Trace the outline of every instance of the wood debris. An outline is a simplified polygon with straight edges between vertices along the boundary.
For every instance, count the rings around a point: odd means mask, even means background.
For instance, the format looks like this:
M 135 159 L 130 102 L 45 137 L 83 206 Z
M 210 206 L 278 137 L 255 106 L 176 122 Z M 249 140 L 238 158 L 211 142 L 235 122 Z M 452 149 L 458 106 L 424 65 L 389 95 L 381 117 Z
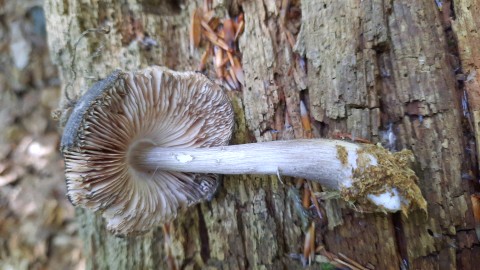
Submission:
M 356 137 L 353 135 L 349 133 L 343 133 L 337 131 L 332 134 L 332 138 L 336 139 L 347 140 L 354 142 L 369 144 L 373 144 L 372 142 L 367 139 Z
M 369 270 L 374 268 L 370 266 L 366 267 L 357 262 L 340 252 L 335 254 L 326 250 L 324 246 L 320 245 L 313 250 L 309 249 L 313 246 L 306 246 L 303 254 L 299 254 L 293 253 L 288 255 L 292 259 L 298 260 L 302 262 L 304 266 L 315 264 L 319 264 L 322 269 L 340 269 L 363 270 Z M 311 235 L 308 235 L 309 241 L 311 241 Z M 305 253 L 308 249 L 308 254 Z M 314 226 L 311 227 L 314 228 Z
M 219 18 L 215 16 L 215 12 L 211 8 L 209 1 L 205 1 L 203 7 L 195 9 L 191 16 L 190 29 L 190 45 L 191 55 L 195 50 L 201 48 L 204 44 L 205 50 L 202 54 L 199 66 L 197 71 L 205 72 L 209 68 L 214 71 L 217 78 L 222 81 L 225 87 L 230 90 L 240 90 L 245 82 L 243 70 L 241 63 L 241 54 L 238 48 L 238 40 L 244 29 L 244 18 L 243 13 L 234 18 Z M 209 59 L 211 59 L 212 65 L 207 64 Z
M 171 234 L 173 230 L 173 226 L 171 223 L 167 223 L 162 226 L 164 241 L 164 246 L 166 253 L 167 264 L 168 264 L 170 270 L 175 270 L 179 269 L 178 264 L 173 254 L 172 247 L 172 241 Z
M 475 230 L 477 238 L 478 239 L 480 240 L 480 195 L 476 194 L 471 194 L 472 209 L 474 217 L 475 226 Z
M 315 255 L 315 223 L 311 221 L 311 224 L 305 236 L 305 240 L 304 245 L 302 262 L 304 266 L 309 265 L 311 264 L 314 259 Z

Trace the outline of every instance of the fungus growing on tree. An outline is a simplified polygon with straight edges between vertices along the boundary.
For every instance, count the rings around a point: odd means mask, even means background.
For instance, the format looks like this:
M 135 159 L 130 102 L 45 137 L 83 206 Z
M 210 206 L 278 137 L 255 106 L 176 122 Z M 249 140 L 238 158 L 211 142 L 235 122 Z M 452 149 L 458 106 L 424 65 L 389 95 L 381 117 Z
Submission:
M 382 211 L 407 211 L 413 204 L 424 209 L 426 204 L 416 183 L 417 178 L 408 165 L 412 157 L 410 152 L 391 153 L 378 146 L 367 146 L 341 141 L 323 139 L 278 141 L 227 146 L 231 136 L 234 122 L 234 113 L 228 97 L 221 88 L 200 74 L 192 72 L 177 72 L 161 67 L 150 67 L 137 72 L 126 72 L 116 71 L 105 79 L 95 84 L 77 103 L 65 127 L 61 147 L 65 159 L 68 196 L 73 204 L 101 212 L 107 221 L 107 227 L 115 233 L 125 234 L 145 231 L 175 218 L 179 212 L 194 204 L 211 199 L 219 183 L 218 174 L 272 174 L 304 178 L 318 182 L 328 188 L 340 191 L 341 196 L 345 199 L 374 205 Z

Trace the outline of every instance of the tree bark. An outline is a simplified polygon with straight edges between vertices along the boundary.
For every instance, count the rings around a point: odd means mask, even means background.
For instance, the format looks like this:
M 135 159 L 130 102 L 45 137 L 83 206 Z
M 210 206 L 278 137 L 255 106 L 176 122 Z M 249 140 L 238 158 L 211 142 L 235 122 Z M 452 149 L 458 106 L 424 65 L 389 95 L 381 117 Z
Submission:
M 473 132 L 478 133 L 478 76 L 463 84 L 457 81 L 456 73 L 479 70 L 478 33 L 479 19 L 474 19 L 480 5 L 476 0 L 457 2 L 445 1 L 441 11 L 434 1 L 329 1 L 305 0 L 301 2 L 301 29 L 299 34 L 297 21 L 284 14 L 280 0 L 243 1 L 239 7 L 235 1 L 215 1 L 217 15 L 244 11 L 245 30 L 239 41 L 246 86 L 239 92 L 230 92 L 236 115 L 236 130 L 232 143 L 294 138 L 333 137 L 340 132 L 375 142 L 386 140 L 392 150 L 411 149 L 416 157 L 415 170 L 420 179 L 419 184 L 428 203 L 428 214 L 418 210 L 408 216 L 360 213 L 349 208 L 341 201 L 332 200 L 324 202 L 326 217 L 317 223 L 328 222 L 328 226 L 317 226 L 316 242 L 335 254 L 340 252 L 363 265 L 372 265 L 379 269 L 399 269 L 407 264 L 413 269 L 475 269 L 474 261 L 480 261 L 480 245 L 475 233 L 470 197 L 476 187 L 477 168 Z M 190 55 L 188 33 L 191 14 L 200 2 L 159 0 L 105 1 L 47 0 L 45 6 L 50 49 L 63 81 L 64 96 L 61 106 L 65 111 L 71 104 L 66 98 L 80 95 L 93 83 L 117 68 L 132 70 L 156 64 L 179 70 L 193 70 L 199 63 L 201 50 Z M 191 209 L 172 224 L 170 249 L 182 269 L 244 269 L 303 269 L 301 263 L 290 258 L 288 254 L 302 252 L 304 235 L 291 198 L 287 196 L 288 188 L 272 176 L 243 176 L 228 176 L 214 200 Z M 77 210 L 89 269 L 167 269 L 164 235 L 159 229 L 140 237 L 118 238 L 107 232 L 102 220 L 93 213 Z M 133 40 L 139 26 L 160 46 L 148 49 Z M 472 110 L 473 118 L 471 127 L 461 108 L 462 91 L 467 91 Z M 307 104 L 313 131 L 302 123 L 300 102 Z M 457 11 L 457 18 L 450 19 L 451 10 Z M 290 1 L 293 9 L 298 1 Z M 283 130 L 283 135 L 271 130 Z M 291 36 L 297 41 L 293 47 Z

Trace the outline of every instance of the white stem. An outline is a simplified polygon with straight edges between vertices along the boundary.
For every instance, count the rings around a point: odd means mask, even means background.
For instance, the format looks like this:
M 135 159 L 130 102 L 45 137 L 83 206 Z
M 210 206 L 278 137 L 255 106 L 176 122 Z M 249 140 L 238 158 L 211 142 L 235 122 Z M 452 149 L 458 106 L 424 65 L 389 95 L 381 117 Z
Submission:
M 136 147 L 132 150 L 130 162 L 137 168 L 150 171 L 157 170 L 164 170 L 184 172 L 230 174 L 261 174 L 280 175 L 304 178 L 318 182 L 327 187 L 335 189 L 351 186 L 352 169 L 356 169 L 357 151 L 361 146 L 349 142 L 321 139 L 301 140 L 276 141 L 206 148 L 171 148 L 146 146 Z M 341 147 L 348 155 L 342 162 L 339 153 Z M 376 159 L 370 155 L 371 165 L 377 165 Z
M 156 146 L 151 142 L 139 142 L 131 148 L 129 155 L 129 162 L 133 168 L 151 173 L 161 170 L 182 172 L 228 174 L 261 174 L 280 175 L 304 178 L 318 182 L 328 188 L 339 190 L 352 187 L 353 170 L 357 168 L 357 161 L 362 160 L 366 167 L 378 165 L 377 159 L 372 155 L 360 150 L 362 146 L 344 141 L 321 139 L 301 140 L 276 141 L 206 148 L 169 148 Z M 409 201 L 402 197 L 395 187 L 391 188 L 385 187 L 385 191 L 380 194 L 370 194 L 366 196 L 369 200 L 383 209 L 394 212 L 401 210 L 402 203 L 408 205 Z

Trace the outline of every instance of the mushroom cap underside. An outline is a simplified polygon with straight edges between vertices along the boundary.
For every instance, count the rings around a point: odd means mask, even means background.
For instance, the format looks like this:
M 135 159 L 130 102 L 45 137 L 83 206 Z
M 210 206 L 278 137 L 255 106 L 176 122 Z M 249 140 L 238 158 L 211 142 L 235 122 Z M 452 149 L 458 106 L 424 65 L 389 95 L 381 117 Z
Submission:
M 101 212 L 107 221 L 107 228 L 118 234 L 138 233 L 172 220 L 181 210 L 210 197 L 215 191 L 219 182 L 217 175 L 173 172 L 147 169 L 132 165 L 136 162 L 128 157 L 131 149 L 139 145 L 151 145 L 157 147 L 173 147 L 184 148 L 209 147 L 227 145 L 231 137 L 233 125 L 233 110 L 228 97 L 222 89 L 204 76 L 194 72 L 178 72 L 156 66 L 136 72 L 124 72 L 116 71 L 110 76 L 94 85 L 77 103 L 66 125 L 61 145 L 65 160 L 65 169 L 69 200 L 75 205 Z

